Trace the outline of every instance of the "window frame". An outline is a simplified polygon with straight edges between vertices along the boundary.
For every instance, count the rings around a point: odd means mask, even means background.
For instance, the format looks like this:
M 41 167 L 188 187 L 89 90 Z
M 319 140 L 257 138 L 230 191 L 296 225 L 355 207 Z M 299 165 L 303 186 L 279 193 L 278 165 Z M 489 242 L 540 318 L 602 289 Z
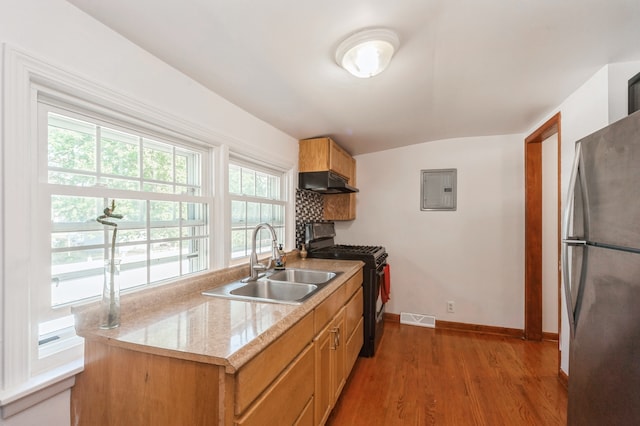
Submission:
M 30 301 L 38 288 L 36 272 L 48 266 L 40 259 L 50 259 L 50 244 L 41 244 L 41 232 L 47 232 L 46 226 L 38 225 L 41 212 L 35 207 L 43 196 L 38 168 L 42 153 L 38 152 L 37 126 L 38 94 L 45 93 L 60 102 L 67 102 L 80 108 L 145 127 L 152 125 L 161 130 L 163 135 L 185 137 L 203 144 L 210 152 L 209 162 L 210 174 L 208 181 L 203 181 L 203 189 L 209 196 L 210 271 L 230 267 L 227 231 L 230 227 L 228 188 L 228 166 L 230 149 L 235 151 L 232 156 L 262 163 L 255 156 L 268 156 L 271 165 L 286 174 L 286 235 L 284 243 L 294 244 L 294 195 L 297 179 L 296 160 L 291 156 L 265 150 L 207 126 L 200 125 L 57 67 L 5 44 L 3 48 L 3 93 L 0 113 L 3 122 L 1 142 L 4 156 L 0 157 L 0 175 L 9 176 L 10 180 L 0 182 L 0 208 L 5 214 L 0 217 L 0 269 L 0 324 L 4 339 L 0 349 L 0 406 L 4 408 L 16 404 L 24 408 L 46 399 L 51 386 L 64 390 L 73 385 L 73 376 L 83 369 L 83 344 L 76 346 L 76 356 L 59 358 L 47 368 L 37 368 L 33 362 L 34 336 L 38 336 L 38 324 L 34 319 L 35 311 Z
M 251 243 L 250 238 L 253 227 L 245 226 L 247 238 L 245 243 L 248 251 L 244 256 L 233 258 L 233 231 L 238 229 L 234 228 L 232 221 L 232 206 L 234 201 L 240 201 L 248 203 L 252 203 L 276 205 L 281 207 L 283 216 L 282 221 L 282 225 L 275 225 L 273 226 L 282 238 L 277 241 L 285 248 L 287 247 L 287 237 L 291 232 L 289 224 L 289 214 L 288 207 L 290 204 L 288 193 L 289 188 L 287 171 L 279 168 L 246 158 L 242 158 L 236 155 L 231 155 L 227 164 L 227 174 L 232 166 L 236 166 L 256 172 L 279 177 L 279 198 L 271 198 L 231 193 L 229 189 L 229 182 L 227 182 L 227 189 L 226 194 L 229 199 L 229 206 L 227 210 L 229 218 L 227 232 L 229 243 L 225 249 L 228 254 L 228 265 L 236 265 L 245 263 L 249 261 Z M 263 249 L 258 248 L 258 257 L 267 257 L 271 250 L 270 239 L 267 235 L 268 243 Z M 262 230 L 261 235 L 266 235 L 266 230 Z
M 213 268 L 212 256 L 213 244 L 211 220 L 213 216 L 213 205 L 209 188 L 212 180 L 210 166 L 211 148 L 195 142 L 186 137 L 180 140 L 174 135 L 165 135 L 150 125 L 144 128 L 112 117 L 103 113 L 98 113 L 68 101 L 60 102 L 53 91 L 38 87 L 36 96 L 37 120 L 37 177 L 34 176 L 38 186 L 34 191 L 39 194 L 36 205 L 41 212 L 51 212 L 51 200 L 53 196 L 71 196 L 112 199 L 139 201 L 147 206 L 154 202 L 196 203 L 205 206 L 208 232 L 206 236 L 207 268 L 193 273 L 183 275 L 180 269 L 177 276 L 154 281 L 151 277 L 152 256 L 151 247 L 157 243 L 149 233 L 137 244 L 146 246 L 145 282 L 130 289 L 120 289 L 123 294 L 173 282 L 189 276 L 210 272 Z M 178 149 L 188 149 L 200 156 L 200 194 L 175 194 L 176 181 L 173 176 L 174 193 L 144 191 L 144 182 L 153 180 L 144 179 L 144 171 L 140 167 L 138 179 L 140 186 L 137 191 L 103 187 L 97 179 L 94 186 L 79 186 L 49 183 L 48 144 L 49 113 L 86 122 L 99 129 L 104 128 L 131 133 L 138 137 L 140 153 L 145 149 L 144 138 L 170 146 L 173 154 Z M 44 257 L 37 262 L 50 267 L 38 269 L 34 274 L 34 290 L 32 294 L 32 333 L 36 333 L 38 345 L 31 344 L 32 372 L 48 371 L 64 359 L 77 359 L 81 341 L 69 327 L 58 330 L 59 338 L 48 343 L 40 344 L 43 339 L 39 331 L 43 324 L 71 316 L 71 308 L 100 300 L 100 294 L 84 299 L 72 301 L 58 306 L 51 306 L 51 285 L 46 285 L 47 291 L 42 291 L 43 283 L 51 283 L 51 249 L 49 244 L 47 252 L 48 263 Z M 36 226 L 38 235 L 47 235 L 51 238 L 55 230 L 50 220 L 41 220 Z M 96 152 L 96 170 L 92 173 L 98 180 L 101 175 L 100 165 L 102 161 L 101 152 Z M 146 207 L 145 230 L 153 229 L 149 211 Z M 180 235 L 178 239 L 179 247 L 185 239 Z M 109 246 L 107 238 L 102 246 Z M 141 166 L 144 161 L 142 157 L 138 160 Z M 44 249 L 38 255 L 44 256 Z M 96 149 L 100 148 L 97 140 Z
M 40 172 L 43 164 L 47 166 L 46 151 L 42 151 L 38 134 L 38 108 L 39 97 L 89 113 L 113 121 L 127 123 L 137 128 L 145 129 L 152 139 L 159 135 L 161 140 L 176 139 L 189 142 L 209 152 L 209 160 L 202 160 L 202 167 L 209 167 L 208 176 L 202 179 L 202 191 L 209 206 L 209 268 L 205 273 L 219 267 L 212 260 L 215 254 L 213 220 L 215 199 L 213 195 L 213 159 L 221 144 L 210 131 L 133 99 L 124 96 L 5 46 L 4 55 L 4 92 L 2 110 L 5 125 L 2 136 L 4 155 L 0 167 L 3 175 L 12 177 L 10 182 L 3 182 L 1 187 L 0 208 L 7 213 L 1 219 L 0 236 L 12 249 L 0 245 L 0 287 L 4 290 L 0 295 L 4 339 L 0 359 L 2 363 L 2 403 L 63 379 L 70 377 L 81 369 L 83 350 L 82 339 L 76 338 L 67 350 L 53 350 L 46 362 L 38 362 L 39 308 L 38 300 L 42 286 L 42 275 L 49 283 L 50 242 L 42 243 L 42 236 L 50 237 L 48 221 L 43 219 L 40 201 L 46 199 L 45 180 Z

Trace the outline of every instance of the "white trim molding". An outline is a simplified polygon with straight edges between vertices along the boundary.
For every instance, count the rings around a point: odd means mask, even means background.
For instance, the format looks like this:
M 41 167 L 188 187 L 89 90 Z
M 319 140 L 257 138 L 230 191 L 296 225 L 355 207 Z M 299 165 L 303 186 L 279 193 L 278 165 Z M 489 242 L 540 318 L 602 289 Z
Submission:
M 16 388 L 0 392 L 0 419 L 6 419 L 37 404 L 71 388 L 75 383 L 75 375 L 79 373 L 83 370 L 83 360 L 80 359 L 54 370 L 36 377 Z
M 30 250 L 31 234 L 29 213 L 31 209 L 31 169 L 24 166 L 33 163 L 32 143 L 28 143 L 30 136 L 30 112 L 29 103 L 31 99 L 30 84 L 31 69 L 25 60 L 15 51 L 3 45 L 3 122 L 2 147 L 3 157 L 2 166 L 2 279 L 1 284 L 4 296 L 2 309 L 3 315 L 2 321 L 3 333 L 2 358 L 3 390 L 17 387 L 29 380 L 29 337 L 30 311 L 29 307 L 30 271 Z

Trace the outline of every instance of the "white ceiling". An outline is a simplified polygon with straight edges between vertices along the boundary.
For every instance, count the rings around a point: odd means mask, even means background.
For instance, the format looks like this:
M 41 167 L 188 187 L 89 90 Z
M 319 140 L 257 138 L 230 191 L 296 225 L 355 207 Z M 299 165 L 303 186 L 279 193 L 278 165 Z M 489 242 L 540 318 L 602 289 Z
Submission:
M 354 155 L 440 139 L 526 132 L 606 63 L 640 60 L 640 0 L 631 0 L 187 0 L 67 0 L 122 35 L 240 107 L 298 139 L 328 134 Z M 336 45 L 353 32 L 366 27 L 386 27 L 397 31 L 401 45 L 388 70 L 371 79 L 356 79 L 334 63 Z

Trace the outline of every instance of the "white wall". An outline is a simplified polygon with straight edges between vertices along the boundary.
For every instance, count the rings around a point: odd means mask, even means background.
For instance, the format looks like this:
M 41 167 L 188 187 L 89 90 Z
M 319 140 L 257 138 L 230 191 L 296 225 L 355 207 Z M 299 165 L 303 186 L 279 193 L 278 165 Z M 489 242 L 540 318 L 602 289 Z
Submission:
M 640 72 L 640 61 L 609 64 L 608 69 L 609 106 L 609 123 L 612 123 L 628 115 L 628 80 Z
M 4 420 L 0 420 L 0 424 L 4 426 L 67 426 L 71 424 L 71 418 L 69 405 L 70 397 L 70 390 L 66 390 L 24 411 L 22 411 Z
M 392 290 L 387 312 L 397 313 L 406 312 L 434 315 L 441 320 L 523 329 L 524 277 L 524 196 L 523 135 L 511 135 L 454 139 L 430 142 L 381 152 L 357 156 L 357 180 L 360 191 L 357 196 L 357 218 L 354 222 L 337 224 L 338 242 L 384 245 L 390 255 Z M 458 191 L 457 212 L 434 212 L 420 211 L 420 169 L 458 168 Z M 455 301 L 456 313 L 446 313 L 446 301 Z
M 297 141 L 235 106 L 122 37 L 64 0 L 2 0 L 0 14 L 0 40 L 61 68 L 79 75 L 159 109 L 170 113 L 211 130 L 212 134 L 234 147 L 266 153 L 272 157 L 293 165 L 297 164 Z
M 13 48 L 157 109 L 183 119 L 210 134 L 209 141 L 226 144 L 231 150 L 265 156 L 282 167 L 295 168 L 297 163 L 297 141 L 284 133 L 259 120 L 213 93 L 105 27 L 64 0 L 3 0 L 0 4 L 0 43 L 6 43 Z M 41 425 L 69 425 L 69 392 L 65 392 L 53 398 L 5 420 L 0 420 L 0 424 Z M 12 241 L 5 241 L 8 247 Z M 13 283 L 0 283 L 7 286 Z M 4 275 L 0 269 L 0 278 Z
M 542 332 L 558 333 L 558 289 L 559 285 L 558 274 L 558 263 L 559 259 L 558 250 L 558 142 L 558 135 L 554 134 L 542 142 Z

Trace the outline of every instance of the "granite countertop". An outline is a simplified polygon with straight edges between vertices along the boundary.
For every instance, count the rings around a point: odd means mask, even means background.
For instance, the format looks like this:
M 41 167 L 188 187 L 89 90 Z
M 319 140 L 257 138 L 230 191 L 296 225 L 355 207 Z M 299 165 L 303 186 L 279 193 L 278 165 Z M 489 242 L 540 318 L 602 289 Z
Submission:
M 286 267 L 343 272 L 324 288 L 300 305 L 240 301 L 202 295 L 202 291 L 234 281 L 248 275 L 248 269 L 246 265 L 182 280 L 178 283 L 123 295 L 121 299 L 121 325 L 115 329 L 103 330 L 98 327 L 99 303 L 75 309 L 77 333 L 84 338 L 102 341 L 110 345 L 153 354 L 224 366 L 227 373 L 233 373 L 262 350 L 313 309 L 362 267 L 362 261 L 311 259 L 291 258 Z

